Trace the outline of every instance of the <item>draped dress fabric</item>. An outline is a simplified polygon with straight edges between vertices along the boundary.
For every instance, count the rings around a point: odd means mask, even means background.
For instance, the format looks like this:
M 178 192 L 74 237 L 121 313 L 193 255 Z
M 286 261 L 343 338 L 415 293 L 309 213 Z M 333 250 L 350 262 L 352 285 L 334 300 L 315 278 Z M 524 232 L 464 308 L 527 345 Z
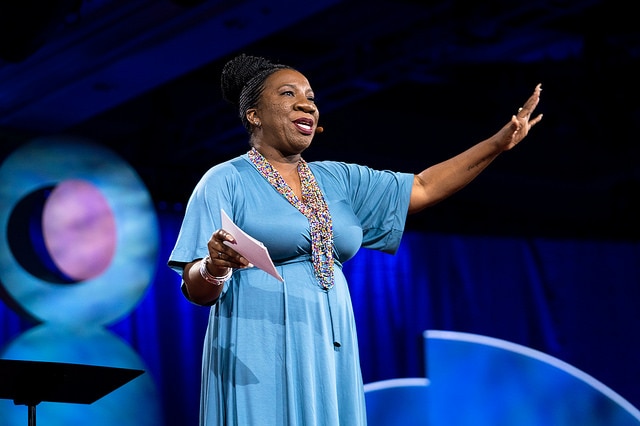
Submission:
M 309 166 L 325 196 L 333 219 L 335 267 L 335 286 L 328 290 L 323 289 L 315 277 L 311 257 L 311 243 L 308 219 L 269 184 L 245 154 L 210 168 L 196 186 L 188 202 L 182 226 L 168 264 L 181 274 L 183 265 L 207 255 L 207 243 L 213 232 L 221 226 L 220 209 L 224 210 L 239 227 L 265 244 L 284 283 L 256 268 L 236 270 L 211 310 L 203 350 L 200 425 L 256 425 L 353 426 L 366 425 L 366 414 L 354 316 L 348 287 L 341 265 L 363 247 L 394 253 L 399 246 L 405 223 L 413 178 L 412 174 L 373 170 L 368 167 L 338 162 L 310 162 Z

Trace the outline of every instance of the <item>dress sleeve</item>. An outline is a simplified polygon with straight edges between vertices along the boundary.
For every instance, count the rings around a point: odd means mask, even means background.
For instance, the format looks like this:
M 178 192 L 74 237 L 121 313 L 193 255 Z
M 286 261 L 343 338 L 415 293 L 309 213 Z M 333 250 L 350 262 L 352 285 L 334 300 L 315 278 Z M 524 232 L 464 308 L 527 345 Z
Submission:
M 365 166 L 353 164 L 336 162 L 321 162 L 337 181 L 333 183 L 338 185 L 340 181 L 345 185 L 346 196 L 350 201 L 354 213 L 360 223 L 363 234 L 363 240 L 362 247 L 378 250 L 389 253 L 395 253 L 399 246 L 405 227 L 414 175 L 410 173 L 395 172 L 387 170 L 376 170 Z
M 176 242 L 168 261 L 168 266 L 180 274 L 182 274 L 184 266 L 188 263 L 206 256 L 207 252 L 207 244 L 214 231 L 221 227 L 221 219 L 220 210 L 224 209 L 227 214 L 232 215 L 233 204 L 232 199 L 232 194 L 237 193 L 238 179 L 236 169 L 228 163 L 222 163 L 207 171 L 195 187 L 188 201 L 183 220 Z

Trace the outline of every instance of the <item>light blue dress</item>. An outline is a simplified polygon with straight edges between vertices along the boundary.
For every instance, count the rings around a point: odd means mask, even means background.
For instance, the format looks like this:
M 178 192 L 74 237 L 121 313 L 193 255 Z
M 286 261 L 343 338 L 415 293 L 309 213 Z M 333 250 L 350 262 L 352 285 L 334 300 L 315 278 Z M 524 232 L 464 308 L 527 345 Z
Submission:
M 215 230 L 221 227 L 220 208 L 224 210 L 239 227 L 265 244 L 284 283 L 256 268 L 237 270 L 224 286 L 223 293 L 211 309 L 203 353 L 200 425 L 315 426 L 366 426 L 366 414 L 354 316 L 348 286 L 342 271 L 342 263 L 355 255 L 361 246 L 392 253 L 398 248 L 404 227 L 413 179 L 413 174 L 373 170 L 367 167 L 337 162 L 310 162 L 310 167 L 327 200 L 333 221 L 335 265 L 335 286 L 328 291 L 323 289 L 314 276 L 308 220 L 264 179 L 245 154 L 210 169 L 197 185 L 189 201 L 177 241 L 168 265 L 180 272 L 183 265 L 207 255 L 207 242 Z

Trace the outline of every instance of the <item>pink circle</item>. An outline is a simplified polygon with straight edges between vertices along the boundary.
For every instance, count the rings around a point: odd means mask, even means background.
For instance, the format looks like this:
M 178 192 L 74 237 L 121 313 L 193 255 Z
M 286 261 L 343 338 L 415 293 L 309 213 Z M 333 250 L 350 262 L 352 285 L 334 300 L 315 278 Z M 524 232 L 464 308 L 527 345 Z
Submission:
M 44 243 L 53 261 L 62 273 L 75 280 L 85 280 L 93 278 L 104 272 L 112 261 L 116 247 L 116 226 L 112 210 L 102 193 L 92 183 L 82 180 L 66 180 L 56 185 L 45 203 L 42 216 L 42 223 Z

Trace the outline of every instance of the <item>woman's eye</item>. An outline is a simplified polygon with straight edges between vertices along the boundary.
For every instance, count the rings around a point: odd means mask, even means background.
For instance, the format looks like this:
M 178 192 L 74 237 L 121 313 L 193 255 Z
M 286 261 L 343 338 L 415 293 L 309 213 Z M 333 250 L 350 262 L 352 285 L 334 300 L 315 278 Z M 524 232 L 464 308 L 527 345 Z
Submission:
M 294 95 L 293 91 L 286 91 L 282 93 L 284 94 L 282 95 L 289 96 L 294 96 Z

